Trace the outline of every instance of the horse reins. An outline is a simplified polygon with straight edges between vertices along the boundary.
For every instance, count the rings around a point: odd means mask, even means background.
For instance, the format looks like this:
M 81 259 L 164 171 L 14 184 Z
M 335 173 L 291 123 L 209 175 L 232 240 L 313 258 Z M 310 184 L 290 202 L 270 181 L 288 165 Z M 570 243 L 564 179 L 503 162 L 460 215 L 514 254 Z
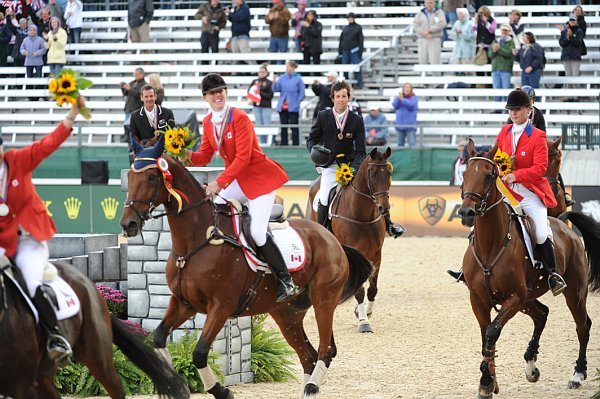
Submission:
M 460 185 L 461 193 L 461 199 L 470 198 L 476 200 L 474 201 L 480 200 L 480 206 L 475 208 L 476 215 L 480 216 L 484 215 L 503 201 L 503 196 L 500 196 L 500 199 L 488 207 L 487 202 L 495 185 L 496 179 L 499 174 L 498 169 L 495 163 L 489 159 L 484 157 L 471 157 L 468 162 L 479 160 L 483 160 L 493 165 L 493 169 L 490 178 L 489 185 L 487 191 L 483 195 L 479 193 L 475 192 L 464 192 L 464 183 Z

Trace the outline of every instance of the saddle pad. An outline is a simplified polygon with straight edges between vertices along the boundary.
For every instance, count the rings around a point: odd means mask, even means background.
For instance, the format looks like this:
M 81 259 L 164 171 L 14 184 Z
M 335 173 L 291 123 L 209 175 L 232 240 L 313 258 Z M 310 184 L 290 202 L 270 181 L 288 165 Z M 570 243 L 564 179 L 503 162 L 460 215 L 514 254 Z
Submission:
M 542 268 L 542 263 L 537 261 L 534 256 L 533 246 L 531 238 L 529 232 L 526 228 L 522 218 L 518 216 L 517 220 L 518 219 L 521 229 L 529 257 L 533 267 L 536 268 Z M 512 206 L 505 197 L 504 200 L 505 203 L 512 212 L 516 212 Z M 550 238 L 552 242 L 554 237 L 550 236 Z M 549 225 L 549 221 L 547 218 L 547 222 Z M 552 231 L 549 226 L 549 231 Z
M 280 224 L 288 227 L 282 228 L 272 229 L 272 233 L 275 243 L 281 252 L 286 263 L 287 268 L 291 272 L 299 270 L 305 266 L 306 258 L 306 249 L 303 241 L 297 231 L 287 223 Z M 234 231 L 239 241 L 243 246 L 243 251 L 247 261 L 248 266 L 254 271 L 260 270 L 270 272 L 267 264 L 255 256 L 252 252 L 247 249 L 249 246 L 245 237 L 240 228 L 240 219 L 238 214 L 232 208 L 232 213 L 236 216 L 232 218 Z

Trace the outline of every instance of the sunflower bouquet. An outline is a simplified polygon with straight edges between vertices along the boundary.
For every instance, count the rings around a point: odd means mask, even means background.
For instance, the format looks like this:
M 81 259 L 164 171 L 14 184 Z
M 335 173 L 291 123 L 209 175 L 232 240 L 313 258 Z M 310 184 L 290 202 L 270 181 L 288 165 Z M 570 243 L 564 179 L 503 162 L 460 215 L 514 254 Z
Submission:
M 347 164 L 348 163 L 343 163 L 339 165 L 338 164 L 336 171 L 336 182 L 341 185 L 346 185 L 351 182 L 354 176 L 355 169 Z
M 62 107 L 65 104 L 75 105 L 80 95 L 80 90 L 84 90 L 92 86 L 93 84 L 90 80 L 80 77 L 79 72 L 68 68 L 63 68 L 57 76 L 50 80 L 48 87 L 48 89 L 58 106 Z M 82 107 L 80 110 L 81 115 L 87 120 L 89 121 L 91 117 L 90 110 L 86 107 Z
M 514 170 L 514 156 L 510 156 L 505 152 L 499 149 L 494 156 L 493 161 L 498 165 L 500 178 L 510 173 Z
M 186 154 L 186 149 L 191 149 L 196 144 L 193 133 L 188 126 L 178 126 L 180 127 L 169 128 L 164 131 L 157 131 L 156 134 L 164 134 L 165 138 L 165 149 L 168 154 L 179 159 L 184 158 Z

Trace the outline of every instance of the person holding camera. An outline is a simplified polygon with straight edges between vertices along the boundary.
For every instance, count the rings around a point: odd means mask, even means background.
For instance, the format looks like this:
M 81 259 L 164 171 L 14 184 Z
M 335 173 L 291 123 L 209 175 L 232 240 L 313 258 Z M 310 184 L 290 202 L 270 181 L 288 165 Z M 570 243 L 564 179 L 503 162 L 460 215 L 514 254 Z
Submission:
M 60 19 L 56 16 L 52 16 L 50 22 L 51 30 L 42 36 L 46 41 L 45 45 L 48 51 L 47 56 L 47 62 L 49 66 L 51 76 L 57 76 L 66 63 L 66 55 L 67 33 L 61 26 Z
M 199 8 L 195 15 L 195 19 L 201 20 L 202 22 L 200 42 L 202 49 L 202 53 L 209 53 L 209 48 L 212 53 L 218 53 L 219 35 L 220 31 L 226 26 L 227 18 L 224 8 L 218 0 L 210 0 Z
M 134 70 L 134 80 L 129 83 L 123 82 L 120 84 L 122 92 L 125 97 L 125 105 L 124 109 L 125 113 L 125 120 L 129 119 L 129 117 L 133 111 L 142 107 L 143 103 L 141 99 L 141 90 L 147 83 L 145 79 L 145 73 L 143 68 L 139 67 Z

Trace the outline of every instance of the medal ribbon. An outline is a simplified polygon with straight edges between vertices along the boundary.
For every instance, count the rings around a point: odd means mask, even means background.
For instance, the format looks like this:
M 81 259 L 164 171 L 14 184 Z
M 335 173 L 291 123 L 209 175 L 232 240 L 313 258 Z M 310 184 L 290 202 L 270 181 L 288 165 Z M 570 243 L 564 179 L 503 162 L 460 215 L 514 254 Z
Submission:
M 226 126 L 233 107 L 227 106 L 227 109 L 219 127 L 219 131 L 217 132 L 215 128 L 215 131 L 217 147 L 217 152 L 219 151 L 222 146 L 223 141 L 225 133 Z
M 7 198 L 8 186 L 8 171 L 6 165 L 7 164 L 2 164 L 0 168 L 0 171 L 4 173 L 0 176 L 0 203 L 5 203 Z
M 349 113 L 349 112 L 348 108 L 342 115 L 336 113 L 335 109 L 333 109 L 333 113 L 335 118 L 336 125 L 342 137 L 340 140 L 343 138 L 343 131 L 347 121 Z

